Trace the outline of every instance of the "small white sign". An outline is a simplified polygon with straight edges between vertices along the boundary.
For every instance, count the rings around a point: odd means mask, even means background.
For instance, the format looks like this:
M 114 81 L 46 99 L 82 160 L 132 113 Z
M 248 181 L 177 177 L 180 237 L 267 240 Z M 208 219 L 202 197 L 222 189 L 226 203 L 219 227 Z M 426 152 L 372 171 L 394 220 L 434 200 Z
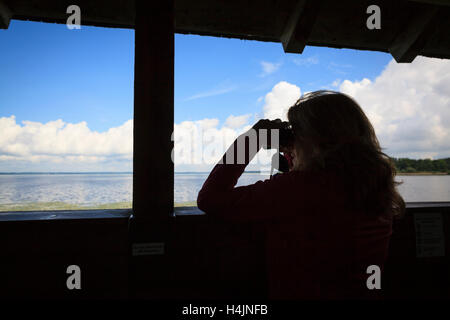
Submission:
M 134 256 L 147 255 L 160 255 L 164 254 L 164 242 L 157 242 L 155 243 L 136 243 L 132 244 L 132 255 Z
M 445 256 L 445 239 L 443 231 L 443 218 L 441 213 L 414 213 L 414 220 L 416 236 L 416 257 L 436 257 Z

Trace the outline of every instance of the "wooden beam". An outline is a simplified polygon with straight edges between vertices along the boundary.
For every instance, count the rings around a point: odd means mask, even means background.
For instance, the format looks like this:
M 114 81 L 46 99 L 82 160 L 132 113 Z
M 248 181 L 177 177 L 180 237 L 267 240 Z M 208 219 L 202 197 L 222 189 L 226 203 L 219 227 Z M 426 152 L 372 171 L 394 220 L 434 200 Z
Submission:
M 12 16 L 12 12 L 9 8 L 4 2 L 0 0 L 0 29 L 8 29 Z
M 133 213 L 136 219 L 165 220 L 173 214 L 174 188 L 174 164 L 171 158 L 174 144 L 172 140 L 172 135 L 174 127 L 174 6 L 173 1 L 142 1 L 136 1 L 135 40 L 134 123 L 133 196 Z
M 395 38 L 390 47 L 389 46 L 389 51 L 396 61 L 400 63 L 408 63 L 412 62 L 425 46 L 433 31 L 438 13 L 440 8 L 427 6 L 414 11 L 414 13 L 408 17 L 408 21 L 406 25 Z
M 450 6 L 450 1 L 448 0 L 409 0 L 409 1 L 422 3 L 426 3 L 430 4 L 446 6 Z
M 280 40 L 282 43 L 284 51 L 287 52 L 299 51 L 302 52 L 304 47 L 300 44 L 296 43 L 294 35 L 297 25 L 305 6 L 306 0 L 299 0 L 294 10 L 290 16 L 286 24 L 282 35 Z
M 293 12 L 287 22 L 280 40 L 286 53 L 302 53 L 312 30 L 319 10 L 321 1 L 307 0 L 299 0 Z

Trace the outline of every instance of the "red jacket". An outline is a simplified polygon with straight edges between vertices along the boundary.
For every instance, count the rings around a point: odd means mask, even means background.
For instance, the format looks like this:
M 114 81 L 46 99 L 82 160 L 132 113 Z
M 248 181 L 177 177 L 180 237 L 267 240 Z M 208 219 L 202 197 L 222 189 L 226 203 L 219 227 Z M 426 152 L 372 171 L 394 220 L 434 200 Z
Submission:
M 324 172 L 314 174 L 298 171 L 291 171 L 251 185 L 234 187 L 247 165 L 256 153 L 249 155 L 245 164 L 217 164 L 208 177 L 198 195 L 197 204 L 200 209 L 213 216 L 230 221 L 241 222 L 263 222 L 266 227 L 266 253 L 269 288 L 269 299 L 318 299 L 363 298 L 379 297 L 380 290 L 367 288 L 366 281 L 371 274 L 367 274 L 367 266 L 376 265 L 382 269 L 387 255 L 389 241 L 392 230 L 392 218 L 383 216 L 377 217 L 369 217 L 363 212 L 354 212 L 344 209 L 345 190 L 337 175 L 332 172 Z

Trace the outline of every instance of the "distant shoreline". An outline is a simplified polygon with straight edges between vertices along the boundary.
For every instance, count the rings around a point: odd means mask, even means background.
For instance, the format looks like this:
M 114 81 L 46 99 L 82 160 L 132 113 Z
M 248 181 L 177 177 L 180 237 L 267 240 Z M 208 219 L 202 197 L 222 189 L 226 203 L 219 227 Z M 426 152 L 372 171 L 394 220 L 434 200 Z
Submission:
M 53 175 L 72 174 L 76 175 L 87 174 L 87 175 L 92 174 L 133 174 L 133 172 L 0 172 L 0 175 Z M 209 171 L 200 172 L 174 172 L 174 174 L 208 174 L 211 172 Z M 244 171 L 244 173 L 263 174 L 268 174 L 271 172 L 267 171 L 268 172 L 262 171 Z
M 79 175 L 100 174 L 133 174 L 133 172 L 0 172 L 0 175 Z M 425 176 L 428 175 L 450 175 L 446 172 L 397 172 L 397 175 Z M 243 174 L 262 174 L 260 175 L 270 174 L 270 171 L 244 171 Z M 208 174 L 211 172 L 207 171 L 208 172 L 174 172 L 174 174 Z
M 433 175 L 448 175 L 448 173 L 446 172 L 415 172 L 409 173 L 401 172 L 397 172 L 397 175 L 414 175 L 418 176 Z
M 134 172 L 0 172 L 0 175 L 49 175 L 68 174 L 117 174 L 131 174 Z
M 397 175 L 402 176 L 400 175 L 417 176 L 437 175 L 443 176 L 441 175 L 449 175 L 449 173 L 445 172 L 397 172 Z M 263 175 L 270 174 L 270 172 L 268 171 L 245 171 L 242 173 L 247 174 L 259 174 Z M 208 174 L 211 172 L 175 172 L 175 174 Z

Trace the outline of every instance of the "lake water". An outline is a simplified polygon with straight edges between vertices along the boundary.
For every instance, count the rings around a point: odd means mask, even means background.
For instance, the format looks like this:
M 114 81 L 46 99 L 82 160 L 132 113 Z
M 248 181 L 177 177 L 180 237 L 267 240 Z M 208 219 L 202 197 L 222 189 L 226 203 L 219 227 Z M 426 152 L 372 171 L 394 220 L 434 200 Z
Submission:
M 132 196 L 132 174 L 126 173 L 119 174 L 0 174 L 0 206 L 12 204 L 43 202 L 47 203 L 54 202 L 61 202 L 79 205 L 93 205 L 123 202 L 131 202 Z M 397 180 L 401 180 L 405 183 L 398 187 L 406 202 L 427 201 L 450 201 L 450 175 L 446 176 L 397 176 Z M 174 194 L 175 202 L 187 202 L 196 200 L 197 194 L 209 173 L 175 173 Z M 238 181 L 238 185 L 248 185 L 260 180 L 269 179 L 269 174 L 249 173 L 244 173 Z

